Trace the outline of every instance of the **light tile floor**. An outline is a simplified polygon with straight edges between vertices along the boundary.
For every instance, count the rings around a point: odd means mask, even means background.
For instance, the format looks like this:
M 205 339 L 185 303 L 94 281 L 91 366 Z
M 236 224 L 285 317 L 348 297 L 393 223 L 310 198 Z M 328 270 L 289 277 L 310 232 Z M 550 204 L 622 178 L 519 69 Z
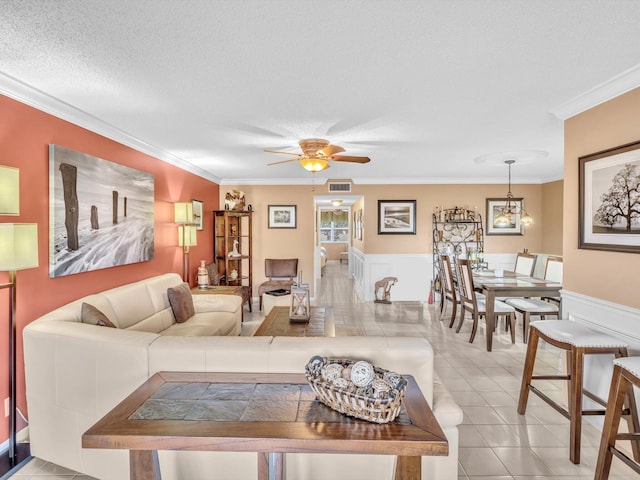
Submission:
M 531 394 L 526 415 L 520 416 L 516 412 L 525 348 L 523 344 L 520 322 L 516 345 L 511 344 L 509 336 L 501 331 L 495 334 L 493 352 L 486 352 L 484 345 L 484 327 L 480 328 L 474 344 L 468 344 L 471 322 L 467 321 L 459 334 L 440 321 L 435 306 L 414 302 L 394 302 L 390 305 L 362 301 L 355 293 L 348 277 L 348 263 L 329 262 L 314 304 L 333 306 L 337 335 L 425 336 L 434 348 L 436 370 L 464 412 L 464 421 L 460 427 L 459 480 L 533 480 L 542 479 L 583 480 L 592 479 L 599 442 L 599 430 L 585 422 L 583 427 L 582 450 L 582 464 L 574 465 L 568 459 L 569 424 L 566 419 L 535 396 Z M 35 458 L 11 478 L 18 480 L 92 480 L 87 477 Z M 539 353 L 536 372 L 554 373 L 562 369 L 562 358 L 552 347 Z M 250 335 L 257 329 L 265 314 L 254 309 L 253 313 L 246 312 L 242 335 Z M 611 480 L 624 480 L 638 477 L 614 457 Z M 551 396 L 562 401 L 567 397 L 561 385 L 546 381 L 538 384 Z

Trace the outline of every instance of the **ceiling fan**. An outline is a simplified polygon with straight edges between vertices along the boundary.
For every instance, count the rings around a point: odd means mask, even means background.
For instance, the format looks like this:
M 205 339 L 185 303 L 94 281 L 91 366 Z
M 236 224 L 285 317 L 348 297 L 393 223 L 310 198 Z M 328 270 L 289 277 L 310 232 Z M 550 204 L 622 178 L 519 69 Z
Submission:
M 358 163 L 366 163 L 370 162 L 370 157 L 340 155 L 336 155 L 346 150 L 342 147 L 337 145 L 331 145 L 329 141 L 324 139 L 303 139 L 298 141 L 303 153 L 296 153 L 264 149 L 265 152 L 297 156 L 299 158 L 270 163 L 267 165 L 269 166 L 296 161 L 298 161 L 302 167 L 309 171 L 314 173 L 325 169 L 329 167 L 329 160 L 334 161 Z

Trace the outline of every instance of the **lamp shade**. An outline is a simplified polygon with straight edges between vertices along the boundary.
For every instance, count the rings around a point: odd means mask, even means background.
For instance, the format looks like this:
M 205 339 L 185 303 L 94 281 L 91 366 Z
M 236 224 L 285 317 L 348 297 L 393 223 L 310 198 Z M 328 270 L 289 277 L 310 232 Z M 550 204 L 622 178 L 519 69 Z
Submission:
M 17 168 L 5 166 L 0 166 L 0 215 L 19 215 L 19 169 Z
M 0 271 L 12 271 L 37 267 L 38 265 L 38 235 L 37 224 L 10 224 L 4 223 L 0 225 Z
M 178 245 L 183 247 L 196 246 L 197 244 L 197 233 L 196 226 L 185 225 L 178 227 Z
M 193 223 L 193 208 L 191 202 L 179 202 L 174 204 L 174 219 L 175 223 L 188 224 Z
M 300 165 L 306 170 L 314 173 L 328 168 L 328 160 L 319 158 L 303 157 L 299 161 Z

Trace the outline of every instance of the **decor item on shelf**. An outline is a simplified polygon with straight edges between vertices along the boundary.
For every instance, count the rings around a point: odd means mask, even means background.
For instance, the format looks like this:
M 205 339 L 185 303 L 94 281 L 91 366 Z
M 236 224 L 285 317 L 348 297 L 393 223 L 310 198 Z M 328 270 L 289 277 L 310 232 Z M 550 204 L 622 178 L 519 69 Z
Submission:
M 245 193 L 241 191 L 235 189 L 226 193 L 225 198 L 225 209 L 230 210 L 243 211 L 245 207 Z
M 233 241 L 233 248 L 232 252 L 229 252 L 228 256 L 233 258 L 234 257 L 240 257 L 241 255 L 239 252 L 239 239 L 238 241 L 237 239 Z
M 365 361 L 357 361 L 348 359 L 324 357 L 315 354 L 309 361 L 305 367 L 305 373 L 308 382 L 315 394 L 318 401 L 343 414 L 376 423 L 383 424 L 393 421 L 400 412 L 407 386 L 407 380 L 398 374 L 375 366 Z
M 178 229 L 178 246 L 183 247 L 183 280 L 189 284 L 189 247 L 197 245 L 197 235 L 196 226 L 193 222 L 193 208 L 191 202 L 178 202 L 174 204 L 174 221 L 179 224 Z
M 229 278 L 232 280 L 236 280 L 238 277 L 238 273 L 237 269 L 232 269 L 229 275 Z
M 205 260 L 201 260 L 198 268 L 197 277 L 198 288 L 203 289 L 207 289 L 209 285 L 209 273 L 207 269 L 205 264 Z
M 17 278 L 16 272 L 20 270 L 38 267 L 38 226 L 34 223 L 1 223 L 0 228 L 0 271 L 9 271 L 9 283 L 0 284 L 0 289 L 9 288 L 9 310 L 8 314 L 9 328 L 8 363 L 9 367 L 8 378 L 9 401 L 7 414 L 9 418 L 8 459 L 1 462 L 0 475 L 11 471 L 30 457 L 28 444 L 18 444 L 16 433 L 17 407 L 16 382 Z M 11 167 L 0 167 L 0 184 L 8 189 L 0 192 L 0 211 L 2 215 L 17 215 L 19 211 L 19 173 Z M 11 195 L 6 194 L 11 191 Z
M 313 173 L 321 171 L 329 167 L 329 161 L 360 163 L 369 163 L 371 158 L 358 156 L 335 155 L 345 151 L 343 147 L 335 145 L 331 145 L 329 141 L 324 139 L 306 139 L 298 141 L 303 153 L 297 153 L 280 151 L 265 149 L 265 152 L 296 156 L 298 158 L 270 163 L 269 166 L 297 161 L 306 170 Z
M 395 277 L 386 277 L 375 283 L 375 289 L 374 293 L 376 298 L 375 303 L 391 304 L 390 297 L 390 293 L 391 287 L 397 283 L 398 279 Z

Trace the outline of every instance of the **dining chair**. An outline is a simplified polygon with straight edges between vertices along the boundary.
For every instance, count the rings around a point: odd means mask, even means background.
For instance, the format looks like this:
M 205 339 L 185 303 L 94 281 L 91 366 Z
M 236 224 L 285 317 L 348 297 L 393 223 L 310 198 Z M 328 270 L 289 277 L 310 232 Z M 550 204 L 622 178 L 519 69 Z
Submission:
M 469 343 L 473 342 L 477 331 L 478 323 L 480 317 L 486 317 L 486 298 L 479 298 L 476 294 L 474 286 L 471 266 L 468 260 L 464 259 L 457 259 L 456 262 L 457 277 L 461 308 L 458 325 L 455 332 L 459 332 L 462 326 L 466 312 L 470 312 L 473 320 L 473 326 L 470 338 Z M 496 300 L 494 304 L 494 311 L 497 317 L 504 316 L 510 329 L 512 343 L 515 343 L 515 309 L 507 304 Z
M 546 281 L 547 280 L 562 284 L 563 278 L 563 259 L 560 257 L 549 256 L 546 260 L 544 277 Z M 561 297 L 542 297 L 543 300 L 549 301 L 554 303 L 559 306 L 561 302 Z
M 518 274 L 527 276 L 532 278 L 535 267 L 537 256 L 527 253 L 519 252 L 516 257 L 514 272 Z
M 547 297 L 554 300 L 550 302 L 545 298 L 540 299 L 536 298 L 520 298 L 512 297 L 504 300 L 507 304 L 511 306 L 519 313 L 523 316 L 523 342 L 527 343 L 528 338 L 529 326 L 531 316 L 539 316 L 544 321 L 548 315 L 559 319 L 559 310 L 560 300 L 553 297 Z M 557 257 L 548 257 L 545 269 L 545 280 L 561 283 L 562 279 L 562 260 Z
M 440 301 L 440 318 L 442 319 L 445 311 L 447 302 L 451 302 L 452 306 L 451 318 L 449 324 L 449 328 L 453 327 L 455 321 L 457 310 L 457 306 L 460 300 L 453 274 L 450 258 L 448 255 L 440 255 L 442 286 L 441 284 L 442 291 Z

